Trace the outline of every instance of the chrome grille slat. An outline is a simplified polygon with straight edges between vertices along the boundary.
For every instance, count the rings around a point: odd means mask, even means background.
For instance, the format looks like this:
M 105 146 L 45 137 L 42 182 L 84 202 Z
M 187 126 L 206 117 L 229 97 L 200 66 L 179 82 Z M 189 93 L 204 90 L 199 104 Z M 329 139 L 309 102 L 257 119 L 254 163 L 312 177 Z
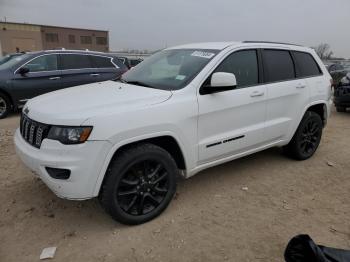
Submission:
M 37 148 L 40 148 L 42 141 L 47 137 L 50 126 L 45 124 L 40 123 L 30 119 L 26 115 L 22 114 L 20 122 L 20 132 L 25 141 L 29 143 L 31 145 Z

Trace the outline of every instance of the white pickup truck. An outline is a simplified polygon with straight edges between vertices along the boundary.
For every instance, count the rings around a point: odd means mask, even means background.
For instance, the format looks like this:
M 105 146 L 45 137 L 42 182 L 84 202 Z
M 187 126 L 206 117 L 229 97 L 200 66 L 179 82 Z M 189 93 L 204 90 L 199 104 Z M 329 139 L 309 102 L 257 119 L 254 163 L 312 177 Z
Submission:
M 323 64 L 312 49 L 288 44 L 261 42 L 222 42 L 193 44 L 165 49 L 153 55 L 126 73 L 118 80 L 90 84 L 50 93 L 28 101 L 23 110 L 20 126 L 15 135 L 16 150 L 23 162 L 40 177 L 54 193 L 63 198 L 80 200 L 98 197 L 106 211 L 116 220 L 128 224 L 139 224 L 151 220 L 162 212 L 169 204 L 176 190 L 176 178 L 179 173 L 187 178 L 204 169 L 275 146 L 283 147 L 288 154 L 298 160 L 303 160 L 312 156 L 320 143 L 322 132 L 330 113 L 331 77 Z

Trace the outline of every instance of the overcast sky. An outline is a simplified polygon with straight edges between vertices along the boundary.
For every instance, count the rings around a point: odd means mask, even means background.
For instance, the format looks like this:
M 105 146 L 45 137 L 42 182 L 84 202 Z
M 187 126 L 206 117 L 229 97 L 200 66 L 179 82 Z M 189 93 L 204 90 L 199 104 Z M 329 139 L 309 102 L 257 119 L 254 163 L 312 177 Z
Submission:
M 0 0 L 0 19 L 9 21 L 33 23 L 72 27 L 77 27 L 110 30 L 110 50 L 131 49 L 147 49 L 154 50 L 169 46 L 186 43 L 208 41 L 253 40 L 265 40 L 298 43 L 309 46 L 313 46 L 323 42 L 329 43 L 336 56 L 350 57 L 350 0 L 170 0 L 121 0 Z

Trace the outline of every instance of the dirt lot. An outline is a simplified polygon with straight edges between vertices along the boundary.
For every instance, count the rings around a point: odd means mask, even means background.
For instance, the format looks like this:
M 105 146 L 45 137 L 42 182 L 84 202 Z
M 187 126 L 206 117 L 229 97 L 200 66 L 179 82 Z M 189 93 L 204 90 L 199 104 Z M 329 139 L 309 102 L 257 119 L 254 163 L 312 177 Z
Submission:
M 278 148 L 269 150 L 207 170 L 188 180 L 179 180 L 177 197 L 160 217 L 144 225 L 130 227 L 119 224 L 103 212 L 97 200 L 77 202 L 58 199 L 55 195 L 22 164 L 15 154 L 13 142 L 13 134 L 19 120 L 16 114 L 4 120 L 0 120 L 0 258 L 0 262 L 21 261 L 38 261 L 42 249 L 51 246 L 58 246 L 54 261 L 245 261 L 283 261 L 283 252 L 286 244 L 291 237 L 300 233 L 308 233 L 320 244 L 350 249 L 350 114 L 333 113 L 324 134 L 320 148 L 312 159 L 302 162 L 293 161 L 283 156 Z M 248 186 L 248 192 L 241 189 Z

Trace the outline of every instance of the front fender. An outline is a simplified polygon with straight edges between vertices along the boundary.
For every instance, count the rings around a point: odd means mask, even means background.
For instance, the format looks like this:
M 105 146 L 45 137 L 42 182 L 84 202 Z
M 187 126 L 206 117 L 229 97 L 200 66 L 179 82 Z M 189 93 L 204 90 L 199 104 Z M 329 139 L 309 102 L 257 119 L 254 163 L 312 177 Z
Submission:
M 174 133 L 170 131 L 165 131 L 161 132 L 156 132 L 145 134 L 140 135 L 123 139 L 116 143 L 113 138 L 109 141 L 114 144 L 113 145 L 108 153 L 97 179 L 94 191 L 94 196 L 98 196 L 101 186 L 109 165 L 117 150 L 126 145 L 131 144 L 136 142 L 140 142 L 145 140 L 165 136 L 169 136 L 175 139 L 178 144 L 183 155 L 186 166 L 191 165 L 190 161 L 191 157 L 187 152 L 185 147 L 186 147 L 182 140 Z M 121 136 L 123 135 L 119 135 L 119 137 Z

